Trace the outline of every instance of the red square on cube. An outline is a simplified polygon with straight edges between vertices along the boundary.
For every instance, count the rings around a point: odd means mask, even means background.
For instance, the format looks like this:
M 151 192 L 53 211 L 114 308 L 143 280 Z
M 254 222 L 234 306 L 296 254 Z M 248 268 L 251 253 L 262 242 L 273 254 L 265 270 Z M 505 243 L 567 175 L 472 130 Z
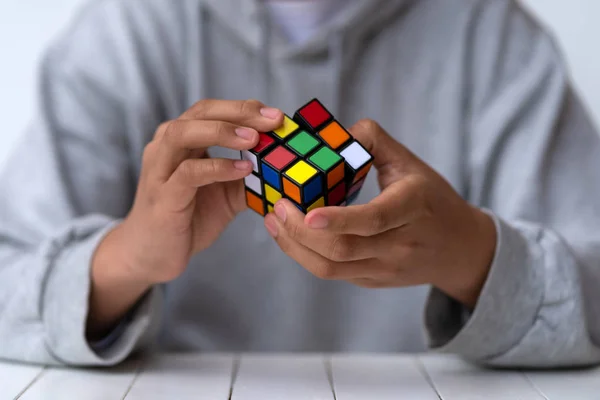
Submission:
M 339 184 L 329 192 L 328 197 L 328 201 L 327 205 L 330 206 L 337 206 L 341 204 L 345 199 L 346 190 L 346 186 L 344 181 L 343 181 Z
M 299 113 L 306 122 L 314 129 L 316 129 L 333 117 L 331 115 L 319 101 L 315 99 L 302 108 Z
M 264 160 L 280 171 L 294 160 L 296 159 L 296 156 L 291 152 L 287 150 L 282 146 L 278 146 L 264 158 Z
M 260 153 L 268 147 L 272 145 L 275 141 L 273 138 L 268 135 L 264 133 L 259 133 L 259 141 L 257 145 L 252 150 L 257 153 Z

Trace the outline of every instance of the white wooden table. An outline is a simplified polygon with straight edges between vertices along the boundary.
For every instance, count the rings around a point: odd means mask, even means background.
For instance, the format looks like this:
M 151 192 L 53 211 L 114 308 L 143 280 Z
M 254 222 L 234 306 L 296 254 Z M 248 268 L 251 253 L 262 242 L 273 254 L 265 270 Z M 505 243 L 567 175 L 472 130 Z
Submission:
M 132 360 L 117 368 L 107 369 L 71 369 L 49 368 L 0 363 L 0 399 L 115 400 L 119 399 L 226 400 L 352 400 L 365 399 L 386 400 L 397 399 L 424 400 L 525 399 L 600 400 L 600 368 L 557 372 L 499 371 L 478 369 L 451 356 L 429 355 L 281 355 L 167 354 L 141 360 Z

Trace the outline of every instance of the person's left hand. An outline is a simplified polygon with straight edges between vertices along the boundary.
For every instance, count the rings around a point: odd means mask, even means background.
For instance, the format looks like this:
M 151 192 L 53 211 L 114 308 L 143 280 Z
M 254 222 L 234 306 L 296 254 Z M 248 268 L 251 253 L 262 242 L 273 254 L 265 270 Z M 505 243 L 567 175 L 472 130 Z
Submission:
M 275 214 L 266 215 L 265 226 L 283 251 L 316 276 L 323 279 L 344 280 L 362 287 L 373 288 L 401 287 L 429 283 L 469 307 L 474 307 L 485 281 L 495 252 L 496 232 L 492 218 L 460 197 L 445 179 L 390 136 L 376 123 L 370 120 L 362 120 L 349 130 L 373 154 L 382 193 L 367 204 L 342 207 L 327 207 L 314 210 L 305 216 L 287 199 L 280 200 L 275 206 Z

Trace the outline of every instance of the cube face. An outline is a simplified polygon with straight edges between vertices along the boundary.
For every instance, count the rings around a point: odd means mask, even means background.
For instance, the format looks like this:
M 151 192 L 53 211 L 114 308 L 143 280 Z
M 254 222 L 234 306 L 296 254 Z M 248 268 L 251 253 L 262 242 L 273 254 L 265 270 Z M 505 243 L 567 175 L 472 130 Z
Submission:
M 373 157 L 350 134 L 317 99 L 313 99 L 297 111 L 292 119 L 285 115 L 283 126 L 271 132 L 261 133 L 258 145 L 253 149 L 241 152 L 241 158 L 253 162 L 253 173 L 244 179 L 248 207 L 263 216 L 274 211 L 274 204 L 282 198 L 290 199 L 303 214 L 325 206 L 345 206 L 353 203 L 357 198 L 373 163 Z

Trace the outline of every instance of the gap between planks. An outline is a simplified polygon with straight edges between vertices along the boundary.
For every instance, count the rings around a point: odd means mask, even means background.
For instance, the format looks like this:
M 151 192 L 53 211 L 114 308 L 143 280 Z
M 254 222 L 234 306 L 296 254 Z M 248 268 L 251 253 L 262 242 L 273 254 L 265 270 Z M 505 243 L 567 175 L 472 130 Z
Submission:
M 28 390 L 44 375 L 48 368 L 47 366 L 44 366 L 34 378 L 24 387 L 22 391 L 17 394 L 14 399 L 17 400 L 21 398 L 26 392 Z
M 431 376 L 427 370 L 424 364 L 419 356 L 414 356 L 414 363 L 416 364 L 417 368 L 424 378 L 429 385 L 435 393 L 439 400 L 443 400 L 443 399 Z
M 134 376 L 121 399 L 122 400 L 126 400 L 127 397 L 131 391 L 138 378 L 142 372 L 144 368 L 144 364 L 145 358 L 140 358 L 142 359 L 138 360 L 138 364 L 135 371 Z

